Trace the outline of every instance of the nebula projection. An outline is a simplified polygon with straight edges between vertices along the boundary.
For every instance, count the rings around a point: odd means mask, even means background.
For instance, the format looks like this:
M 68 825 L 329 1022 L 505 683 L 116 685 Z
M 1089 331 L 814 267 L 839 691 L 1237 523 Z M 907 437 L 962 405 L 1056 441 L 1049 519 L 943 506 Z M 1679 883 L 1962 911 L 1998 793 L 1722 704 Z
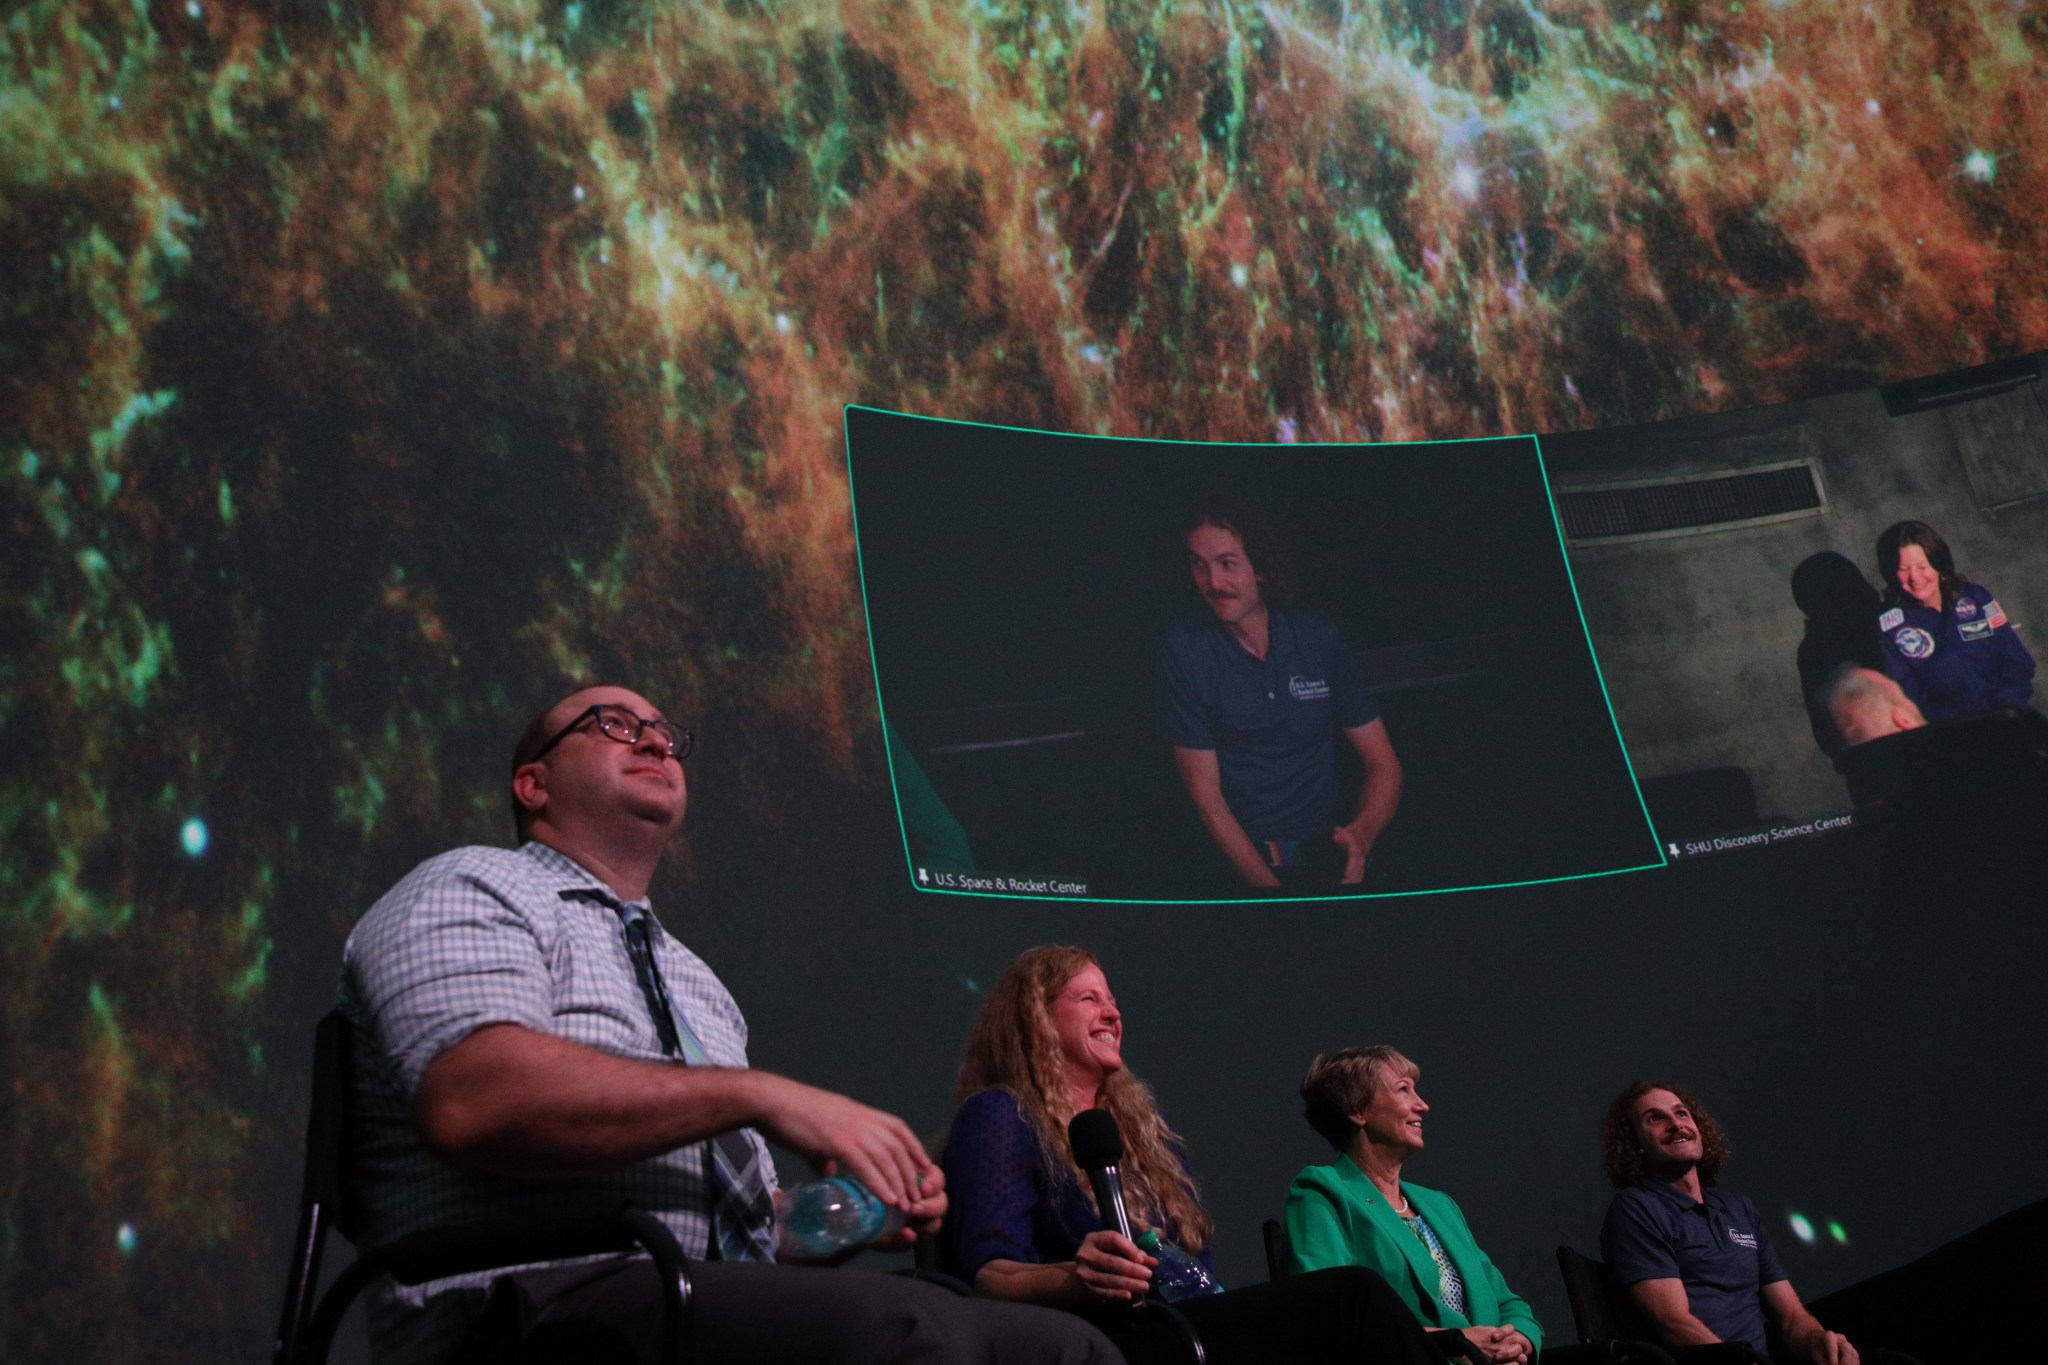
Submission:
M 673 879 L 805 912 L 807 872 L 889 826 L 845 500 L 841 404 L 1070 431 L 1208 440 L 1390 440 L 1577 428 L 1779 400 L 2048 346 L 2048 14 L 2007 0 L 1579 0 L 1274 0 L 653 5 L 639 0 L 24 0 L 0 19 L 0 632 L 0 963 L 7 971 L 0 1312 L 14 1359 L 247 1357 L 274 1311 L 309 1036 L 351 918 L 411 860 L 455 841 L 501 838 L 504 742 L 561 679 L 626 675 L 706 733 L 694 770 L 717 786 Z

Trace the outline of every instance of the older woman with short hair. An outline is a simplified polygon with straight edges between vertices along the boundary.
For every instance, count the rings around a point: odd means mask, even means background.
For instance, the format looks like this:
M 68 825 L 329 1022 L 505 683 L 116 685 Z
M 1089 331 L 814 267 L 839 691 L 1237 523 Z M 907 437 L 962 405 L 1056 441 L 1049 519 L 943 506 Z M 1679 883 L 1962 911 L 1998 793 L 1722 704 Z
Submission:
M 1489 1360 L 1504 1365 L 1530 1365 L 1540 1348 L 1543 1334 L 1527 1303 L 1509 1289 L 1497 1268 L 1479 1248 L 1458 1205 L 1447 1195 L 1401 1180 L 1404 1162 L 1424 1146 L 1422 1120 L 1429 1108 L 1416 1090 L 1420 1068 L 1391 1046 L 1347 1047 L 1322 1054 L 1313 1061 L 1300 1087 L 1308 1121 L 1338 1152 L 1335 1162 L 1302 1170 L 1290 1189 L 1285 1212 L 1292 1270 L 1298 1273 L 1343 1265 L 1367 1266 L 1388 1282 L 1426 1328 L 1460 1330 Z

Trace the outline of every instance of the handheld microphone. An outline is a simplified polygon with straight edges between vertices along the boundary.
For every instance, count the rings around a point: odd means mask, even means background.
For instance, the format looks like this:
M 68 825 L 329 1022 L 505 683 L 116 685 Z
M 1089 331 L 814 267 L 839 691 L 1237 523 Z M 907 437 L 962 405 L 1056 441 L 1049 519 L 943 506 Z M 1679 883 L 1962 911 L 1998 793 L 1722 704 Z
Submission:
M 1119 1166 L 1125 1150 L 1118 1126 L 1112 1114 L 1102 1109 L 1090 1109 L 1075 1115 L 1068 1127 L 1070 1147 L 1077 1165 L 1087 1174 L 1103 1225 L 1128 1239 L 1133 1236 L 1123 1193 Z
M 1088 1174 L 1103 1225 L 1130 1240 L 1133 1233 L 1124 1199 L 1119 1166 L 1125 1150 L 1121 1134 L 1113 1115 L 1099 1108 L 1078 1113 L 1070 1122 L 1068 1130 L 1069 1144 L 1076 1163 Z M 1195 1365 L 1207 1365 L 1206 1349 L 1195 1329 L 1174 1306 L 1147 1294 L 1126 1311 L 1134 1312 L 1141 1308 L 1163 1316 Z

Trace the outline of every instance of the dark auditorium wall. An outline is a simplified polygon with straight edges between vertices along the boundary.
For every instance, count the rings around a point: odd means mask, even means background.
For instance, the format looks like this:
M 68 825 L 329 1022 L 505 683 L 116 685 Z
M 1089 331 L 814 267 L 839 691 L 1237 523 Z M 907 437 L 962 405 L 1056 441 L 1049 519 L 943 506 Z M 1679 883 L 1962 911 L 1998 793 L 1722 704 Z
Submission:
M 1555 487 L 1726 473 L 1800 460 L 1816 464 L 1826 501 L 1819 515 L 1613 544 L 1581 543 L 1571 553 L 1575 578 L 1616 711 L 1639 775 L 1649 777 L 1723 766 L 1744 767 L 1756 786 L 1760 814 L 1804 818 L 1848 808 L 1842 781 L 1811 738 L 1793 658 L 1805 621 L 1790 592 L 1791 571 L 1809 555 L 1830 549 L 1852 560 L 1879 587 L 1874 541 L 1885 527 L 1908 518 L 1929 522 L 1950 542 L 1960 572 L 1991 587 L 2037 657 L 2048 644 L 2048 485 L 2048 419 L 2037 383 L 2006 394 L 1904 416 L 1889 416 L 1876 390 L 1863 390 L 1740 412 L 1572 434 L 1544 442 L 1547 464 Z M 1984 444 L 2033 477 L 2034 496 L 2000 506 L 2000 485 L 1972 475 L 1969 442 Z
M 1089 908 L 922 899 L 903 885 L 854 566 L 840 415 L 843 404 L 1090 433 L 1198 440 L 1407 440 L 1641 424 L 1807 399 L 2048 348 L 2048 27 L 2037 5 L 1452 0 L 942 4 L 913 0 L 21 0 L 0 17 L 0 1359 L 255 1360 L 267 1347 L 292 1217 L 310 1038 L 354 918 L 422 856 L 505 835 L 505 746 L 529 714 L 575 680 L 627 678 L 700 730 L 690 825 L 654 892 L 667 923 L 720 968 L 750 1015 L 759 1062 L 891 1106 L 936 1133 L 976 994 L 1017 949 L 1057 937 L 1097 946 L 1129 1012 L 1128 1054 L 1184 1129 L 1222 1224 L 1225 1281 L 1259 1278 L 1257 1227 L 1314 1147 L 1290 1095 L 1307 1057 L 1333 1042 L 1391 1040 L 1419 1059 L 1436 1112 L 1417 1178 L 1455 1191 L 1512 1280 L 1562 1329 L 1549 1247 L 1591 1241 L 1602 1200 L 1589 1131 L 1608 1092 L 1636 1071 L 1672 1071 L 1714 1098 L 1738 1135 L 1737 1179 L 1771 1213 L 1840 1218 L 1849 1241 L 1793 1250 L 1793 1273 L 1816 1291 L 1880 1267 L 2043 1191 L 2015 1144 L 2048 1121 L 2048 1098 L 2002 1068 L 2037 1047 L 2042 917 L 1994 866 L 1889 865 L 1826 843 L 1576 884 L 1321 906 Z M 1944 1165 L 1938 1195 L 1900 1194 L 1933 1150 Z

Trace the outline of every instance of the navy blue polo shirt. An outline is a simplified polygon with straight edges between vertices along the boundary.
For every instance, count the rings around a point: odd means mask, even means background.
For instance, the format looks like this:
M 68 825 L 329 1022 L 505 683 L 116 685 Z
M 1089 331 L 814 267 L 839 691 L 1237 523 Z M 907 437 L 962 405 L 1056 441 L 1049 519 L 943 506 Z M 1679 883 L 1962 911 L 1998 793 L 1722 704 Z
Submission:
M 1684 1284 L 1690 1313 L 1722 1340 L 1747 1342 L 1762 1353 L 1768 1348 L 1761 1287 L 1787 1279 L 1752 1200 L 1707 1188 L 1700 1204 L 1672 1185 L 1646 1180 L 1615 1195 L 1600 1232 L 1602 1256 L 1617 1281 L 1625 1286 L 1652 1279 L 1678 1279 Z
M 1338 819 L 1334 743 L 1335 732 L 1368 724 L 1380 715 L 1354 654 L 1332 621 L 1313 614 L 1270 606 L 1268 651 L 1264 661 L 1254 657 L 1213 613 L 1205 610 L 1174 623 L 1162 639 L 1157 706 L 1164 737 L 1174 747 L 1216 751 L 1223 800 L 1251 840 L 1328 839 Z

